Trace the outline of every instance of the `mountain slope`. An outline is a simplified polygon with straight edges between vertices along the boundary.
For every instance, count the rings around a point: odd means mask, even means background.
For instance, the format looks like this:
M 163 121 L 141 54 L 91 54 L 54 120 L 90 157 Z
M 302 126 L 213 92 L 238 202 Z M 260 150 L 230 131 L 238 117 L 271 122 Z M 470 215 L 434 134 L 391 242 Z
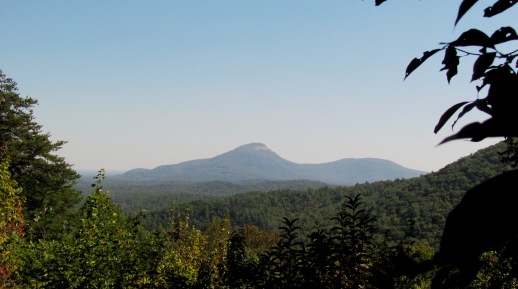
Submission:
M 215 180 L 226 181 L 267 180 L 286 180 L 305 179 L 341 185 L 392 179 L 416 177 L 425 172 L 409 169 L 387 160 L 370 158 L 362 159 L 343 159 L 338 161 L 321 164 L 298 164 L 284 159 L 261 143 L 251 143 L 237 148 L 233 150 L 209 159 L 195 160 L 172 165 L 164 165 L 150 170 L 146 169 L 134 169 L 114 178 L 126 180 L 199 181 L 211 181 Z

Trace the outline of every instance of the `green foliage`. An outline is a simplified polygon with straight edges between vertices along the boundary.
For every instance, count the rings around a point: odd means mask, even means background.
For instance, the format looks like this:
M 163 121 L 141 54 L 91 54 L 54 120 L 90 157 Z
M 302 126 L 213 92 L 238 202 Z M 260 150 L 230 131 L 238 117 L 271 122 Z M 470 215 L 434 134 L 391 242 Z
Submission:
M 53 240 L 40 239 L 36 242 L 28 241 L 17 247 L 16 254 L 21 263 L 18 273 L 25 287 L 39 288 L 138 288 L 150 283 L 150 275 L 158 258 L 157 245 L 150 234 L 140 226 L 138 219 L 127 220 L 120 209 L 111 202 L 107 193 L 103 193 L 99 182 L 104 178 L 103 171 L 100 171 L 99 180 L 94 190 L 80 210 L 81 214 L 79 227 L 72 227 L 64 226 L 60 236 Z
M 166 239 L 162 244 L 162 257 L 158 264 L 157 269 L 158 274 L 157 279 L 157 285 L 161 288 L 192 288 L 198 282 L 199 269 L 202 263 L 202 252 L 205 241 L 200 230 L 193 227 L 189 224 L 189 215 L 187 209 L 182 213 L 177 212 L 174 203 L 171 209 L 170 225 L 171 230 L 167 235 Z
M 346 288 L 361 288 L 369 278 L 370 268 L 372 264 L 372 257 L 369 253 L 369 248 L 372 244 L 372 236 L 374 229 L 373 225 L 375 219 L 367 214 L 360 194 L 353 197 L 347 196 L 342 208 L 337 217 L 331 218 L 339 224 L 331 229 L 335 234 L 338 255 L 338 263 L 341 268 L 337 270 L 340 280 L 340 284 Z
M 481 269 L 477 273 L 475 280 L 470 283 L 468 288 L 478 289 L 495 288 L 509 289 L 518 287 L 518 279 L 511 274 L 512 269 L 511 260 L 505 259 L 502 255 L 495 251 L 484 252 L 480 257 L 479 260 L 481 264 Z
M 370 283 L 374 253 L 374 248 L 372 244 L 372 225 L 374 221 L 365 211 L 360 196 L 354 197 L 346 197 L 346 202 L 343 206 L 341 211 L 333 220 L 338 223 L 336 228 L 329 230 L 318 230 L 310 234 L 308 241 L 304 242 L 300 236 L 301 227 L 297 226 L 298 220 L 284 218 L 283 225 L 279 228 L 280 234 L 277 244 L 262 254 L 258 262 L 248 262 L 248 268 L 256 267 L 252 282 L 254 288 L 364 288 Z
M 21 190 L 18 186 L 16 182 L 12 180 L 8 168 L 9 161 L 3 154 L 3 149 L 0 147 L 0 236 L 0 288 L 8 287 L 14 284 L 16 277 L 11 275 L 16 272 L 17 260 L 10 257 L 11 251 L 10 246 L 15 245 L 24 234 L 25 222 L 22 213 L 23 198 L 19 195 Z
M 385 260 L 381 260 L 386 263 L 381 266 L 385 272 L 389 272 L 389 274 L 394 281 L 394 286 L 397 288 L 430 288 L 434 276 L 436 271 L 431 265 L 435 250 L 425 241 L 417 241 L 417 242 L 406 244 L 400 244 L 393 248 L 391 254 L 386 255 L 383 257 L 389 257 Z
M 270 273 L 265 275 L 270 277 L 266 280 L 266 284 L 269 283 L 268 287 L 279 288 L 296 288 L 301 286 L 302 272 L 304 252 L 303 245 L 299 238 L 299 232 L 301 228 L 295 225 L 298 219 L 289 220 L 288 218 L 284 218 L 283 225 L 279 228 L 280 232 L 280 238 L 276 246 L 272 248 L 265 256 L 268 256 L 268 268 Z
M 80 200 L 79 193 L 73 189 L 74 182 L 79 177 L 65 160 L 54 153 L 66 142 L 61 141 L 51 142 L 49 134 L 42 133 L 42 126 L 35 122 L 32 109 L 38 102 L 34 99 L 28 97 L 24 98 L 19 95 L 16 83 L 11 79 L 6 77 L 0 69 L 0 146 L 5 147 L 5 153 L 10 159 L 9 169 L 12 179 L 16 181 L 22 189 L 22 194 L 25 199 L 24 211 L 27 223 L 30 223 L 31 234 L 40 237 L 50 236 L 59 230 L 60 225 L 63 220 L 70 219 L 69 209 Z
M 203 261 L 200 271 L 201 278 L 199 278 L 198 285 L 204 288 L 221 288 L 223 285 L 224 277 L 228 272 L 227 264 L 228 249 L 231 232 L 232 230 L 230 218 L 226 217 L 224 218 L 215 218 L 208 224 L 204 234 L 206 240 L 206 244 L 204 248 Z
M 169 220 L 168 217 L 169 209 L 168 205 L 174 202 L 179 205 L 201 199 L 229 196 L 252 191 L 263 192 L 284 189 L 303 190 L 309 188 L 320 188 L 328 185 L 318 182 L 305 180 L 283 181 L 255 181 L 234 183 L 230 182 L 217 181 L 203 182 L 137 181 L 121 180 L 109 178 L 103 184 L 110 192 L 110 196 L 114 202 L 121 206 L 125 214 L 137 214 L 142 210 L 153 211 L 159 208 L 163 208 L 167 216 L 163 216 L 159 219 L 163 227 L 167 225 Z M 78 181 L 76 188 L 86 194 L 90 193 L 90 178 L 81 177 Z M 145 225 L 149 223 L 148 229 L 156 228 L 156 225 L 150 224 L 153 217 L 146 219 Z

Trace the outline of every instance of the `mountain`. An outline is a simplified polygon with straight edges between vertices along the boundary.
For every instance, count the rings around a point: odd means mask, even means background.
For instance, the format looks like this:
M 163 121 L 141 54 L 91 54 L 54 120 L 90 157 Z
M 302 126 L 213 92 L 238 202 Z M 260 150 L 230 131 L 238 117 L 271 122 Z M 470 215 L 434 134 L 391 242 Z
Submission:
M 284 159 L 261 143 L 251 143 L 209 159 L 194 160 L 171 165 L 165 165 L 152 169 L 134 169 L 112 178 L 124 180 L 154 181 L 215 181 L 280 180 L 290 180 L 305 179 L 339 185 L 345 185 L 391 179 L 416 177 L 426 172 L 409 169 L 387 160 L 371 158 L 357 159 L 344 159 L 332 162 L 320 164 L 298 164 Z

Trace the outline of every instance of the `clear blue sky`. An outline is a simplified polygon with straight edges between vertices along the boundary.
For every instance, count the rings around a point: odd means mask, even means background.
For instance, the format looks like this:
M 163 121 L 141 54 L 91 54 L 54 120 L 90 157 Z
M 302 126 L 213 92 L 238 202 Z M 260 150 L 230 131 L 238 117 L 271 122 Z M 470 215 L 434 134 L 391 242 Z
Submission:
M 40 104 L 35 110 L 36 119 L 54 139 L 69 141 L 60 152 L 77 169 L 94 169 L 123 170 L 140 167 L 147 168 L 195 159 L 208 158 L 250 142 L 262 142 L 286 159 L 299 163 L 320 163 L 346 158 L 376 157 L 388 159 L 411 168 L 432 171 L 499 140 L 495 139 L 476 143 L 458 141 L 437 147 L 437 143 L 452 132 L 448 127 L 435 136 L 433 129 L 440 115 L 453 103 L 475 99 L 475 87 L 468 83 L 472 70 L 466 65 L 448 86 L 444 73 L 440 73 L 442 55 L 437 54 L 403 82 L 404 71 L 410 60 L 424 51 L 438 47 L 438 42 L 454 40 L 463 31 L 483 23 L 488 34 L 498 24 L 513 24 L 510 13 L 490 22 L 481 17 L 484 4 L 477 5 L 455 29 L 453 25 L 459 1 L 393 0 L 374 8 L 374 0 L 318 1 L 295 0 L 147 1 L 26 1 L 0 0 L 0 25 L 2 32 L 0 51 L 0 70 L 18 82 L 20 94 L 38 99 Z M 485 119 L 482 114 L 468 120 Z

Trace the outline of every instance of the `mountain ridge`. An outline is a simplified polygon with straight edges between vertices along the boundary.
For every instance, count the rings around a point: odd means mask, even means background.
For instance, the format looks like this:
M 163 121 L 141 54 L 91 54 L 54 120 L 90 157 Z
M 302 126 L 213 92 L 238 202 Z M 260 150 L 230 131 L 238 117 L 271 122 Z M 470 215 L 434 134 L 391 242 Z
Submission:
M 226 181 L 261 180 L 291 180 L 304 179 L 323 182 L 336 185 L 345 185 L 391 179 L 416 177 L 427 172 L 410 169 L 388 160 L 375 158 L 346 158 L 335 161 L 317 164 L 300 164 L 284 159 L 265 145 L 261 143 L 250 143 L 238 147 L 234 149 L 211 158 L 194 160 L 168 165 L 162 165 L 152 169 L 134 169 L 113 177 L 118 179 L 133 180 L 157 180 L 180 181 L 211 181 L 215 180 Z

